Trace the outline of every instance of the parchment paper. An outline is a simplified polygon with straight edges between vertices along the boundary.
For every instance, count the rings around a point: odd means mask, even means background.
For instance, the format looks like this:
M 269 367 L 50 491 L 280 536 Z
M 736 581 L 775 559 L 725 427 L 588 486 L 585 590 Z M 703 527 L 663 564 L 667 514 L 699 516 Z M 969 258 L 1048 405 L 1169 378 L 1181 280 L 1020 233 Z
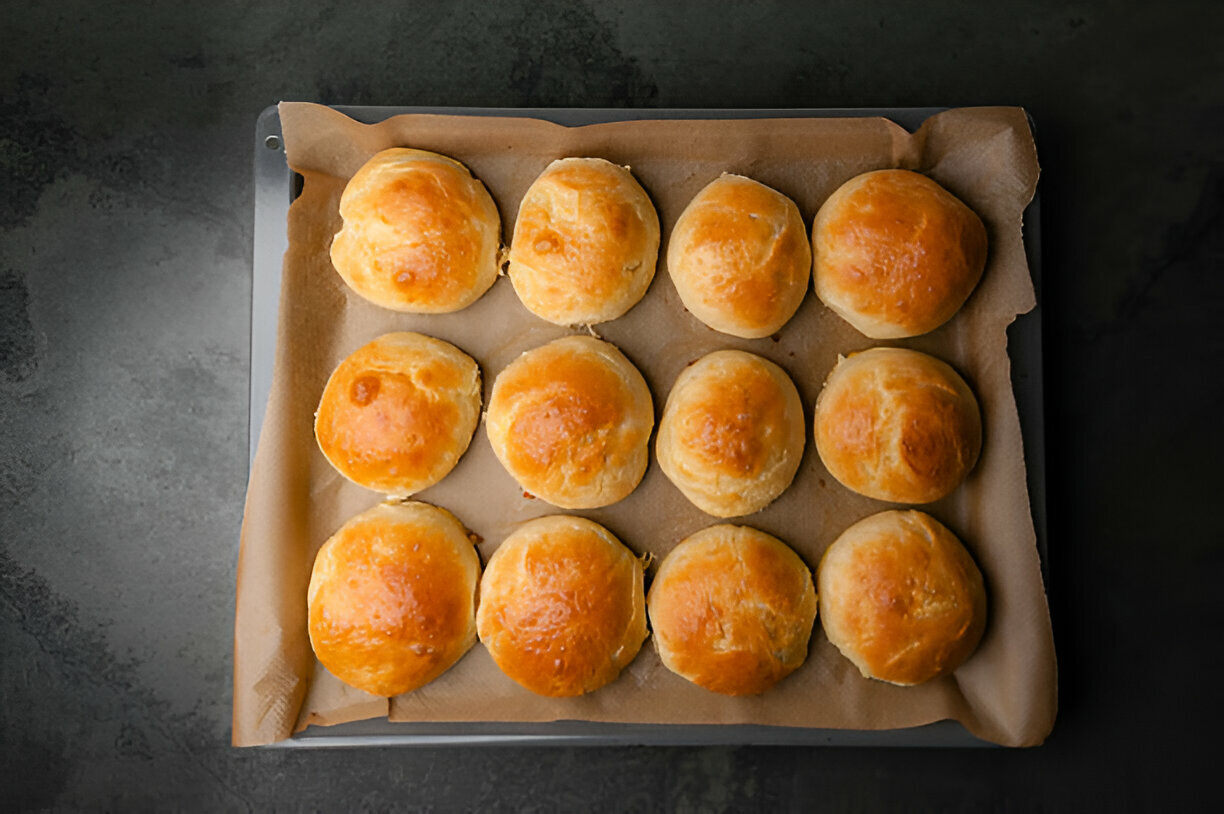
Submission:
M 304 191 L 290 210 L 273 386 L 248 490 L 238 574 L 233 739 L 239 745 L 272 743 L 306 726 L 388 715 L 394 721 L 523 721 L 576 720 L 655 723 L 751 723 L 785 726 L 869 729 L 909 727 L 951 717 L 982 739 L 1008 745 L 1036 745 L 1050 732 L 1056 709 L 1055 657 L 1027 492 L 1022 444 L 1006 349 L 1006 327 L 1035 303 L 1021 239 L 1022 213 L 1035 190 L 1039 167 L 1025 115 L 1015 108 L 956 109 L 934 116 L 913 136 L 885 119 L 655 120 L 570 128 L 530 119 L 411 115 L 367 127 L 322 106 L 283 102 L 280 112 L 290 166 L 305 177 Z M 664 235 L 658 271 L 646 298 L 624 317 L 594 329 L 637 364 L 653 390 L 657 419 L 674 379 L 686 364 L 717 348 L 737 347 L 768 357 L 789 372 L 800 390 L 809 422 L 808 442 L 800 472 L 786 494 L 762 512 L 734 521 L 763 529 L 787 541 L 813 568 L 826 548 L 851 522 L 893 506 L 849 493 L 825 472 L 810 437 L 811 407 L 838 355 L 882 344 L 912 347 L 949 361 L 975 389 L 983 410 L 985 438 L 981 460 L 966 483 L 945 500 L 922 507 L 960 535 L 984 572 L 989 594 L 989 625 L 977 653 L 954 675 L 909 689 L 867 680 L 828 643 L 817 624 L 805 666 L 759 698 L 727 698 L 692 685 L 663 668 L 650 641 L 616 683 L 577 699 L 541 699 L 504 677 L 480 644 L 447 673 L 418 691 L 388 701 L 348 688 L 316 663 L 306 633 L 306 589 L 315 551 L 343 522 L 381 499 L 335 474 L 315 446 L 311 420 L 327 377 L 344 356 L 384 332 L 410 329 L 448 340 L 475 357 L 483 370 L 485 399 L 497 373 L 522 352 L 574 331 L 547 324 L 524 310 L 505 277 L 472 307 L 452 315 L 402 315 L 373 306 L 349 291 L 331 266 L 327 249 L 340 224 L 337 202 L 348 178 L 373 153 L 391 146 L 411 146 L 453 155 L 483 180 L 499 206 L 507 242 L 522 193 L 549 161 L 564 156 L 597 156 L 630 166 L 658 208 Z M 693 194 L 724 171 L 748 175 L 794 198 L 809 226 L 818 206 L 839 184 L 858 173 L 887 166 L 921 170 L 945 185 L 983 216 L 991 240 L 988 265 L 978 290 L 952 322 L 924 337 L 893 342 L 867 340 L 823 306 L 811 290 L 796 317 L 771 339 L 740 340 L 709 330 L 683 309 L 663 262 L 670 228 Z M 494 458 L 482 424 L 462 461 L 444 481 L 416 497 L 452 510 L 479 537 L 483 561 L 518 522 L 560 510 L 525 496 Z M 690 505 L 662 474 L 653 456 L 644 481 L 630 497 L 609 508 L 578 512 L 605 525 L 632 549 L 662 557 L 683 537 L 716 521 Z

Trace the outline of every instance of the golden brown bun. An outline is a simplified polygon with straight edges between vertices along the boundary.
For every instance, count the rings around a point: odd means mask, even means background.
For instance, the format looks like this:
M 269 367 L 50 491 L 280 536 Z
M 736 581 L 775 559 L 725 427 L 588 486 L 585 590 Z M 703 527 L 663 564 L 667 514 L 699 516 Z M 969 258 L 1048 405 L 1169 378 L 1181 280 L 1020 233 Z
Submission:
M 344 222 L 331 247 L 331 260 L 344 281 L 362 297 L 382 307 L 402 312 L 439 313 L 458 311 L 478 299 L 494 283 L 499 271 L 500 215 L 486 188 L 464 165 L 448 157 L 420 150 L 396 148 L 377 153 L 351 178 L 342 195 L 339 210 Z
M 884 511 L 853 524 L 827 549 L 817 570 L 821 622 L 829 640 L 866 676 L 901 685 L 913 685 L 953 672 L 972 654 L 986 628 L 986 599 L 981 573 L 961 542 L 947 529 L 925 513 L 912 511 Z
M 318 444 L 325 457 L 341 474 L 359 485 L 394 496 L 408 496 L 438 482 L 453 468 L 467 448 L 480 416 L 480 371 L 475 361 L 449 343 L 413 332 L 389 333 L 363 346 L 340 363 L 326 385 L 316 415 L 315 431 Z
M 987 247 L 986 229 L 977 214 L 932 179 L 907 170 L 881 170 L 854 177 L 835 191 L 819 210 L 814 221 L 812 237 L 815 287 L 818 296 L 828 307 L 869 338 L 903 338 L 928 333 L 952 318 L 976 287 L 985 266 Z
M 810 570 L 793 550 L 772 536 L 755 529 L 722 524 L 692 534 L 673 549 L 663 561 L 648 593 L 647 606 L 655 643 L 665 667 L 705 689 L 728 695 L 761 694 L 804 663 L 817 609 L 817 599 Z
M 933 502 L 947 495 L 961 483 L 977 462 L 983 437 L 978 402 L 965 382 L 952 368 L 936 358 L 914 351 L 896 348 L 876 348 L 840 359 L 826 381 L 815 407 L 815 441 L 821 459 L 834 478 L 853 491 L 880 500 L 913 504 Z
M 650 391 L 640 373 L 612 344 L 586 336 L 567 336 L 525 353 L 503 370 L 494 382 L 486 417 L 486 427 L 493 450 L 505 468 L 524 490 L 556 506 L 569 509 L 591 508 L 613 504 L 630 494 L 642 478 L 648 462 L 648 443 L 653 424 L 653 407 Z
M 501 670 L 517 683 L 537 694 L 558 697 L 582 695 L 610 683 L 633 660 L 646 636 L 643 563 L 602 526 L 583 518 L 559 515 L 530 520 L 508 537 L 490 559 L 482 585 L 477 623 L 480 638 Z
M 794 384 L 780 367 L 758 356 L 737 349 L 712 352 L 685 369 L 676 380 L 666 402 L 656 442 L 656 454 L 662 471 L 699 509 L 718 518 L 750 514 L 767 506 L 789 486 L 798 468 L 805 443 L 806 424 L 801 401 Z
M 798 208 L 789 198 L 762 184 L 741 176 L 725 174 L 702 189 L 680 215 L 669 239 L 667 262 L 669 273 L 685 306 L 696 318 L 717 331 L 744 338 L 761 338 L 777 332 L 797 311 L 807 291 L 811 257 L 806 230 Z
M 341 681 L 372 694 L 390 697 L 413 690 L 435 679 L 460 659 L 476 642 L 475 609 L 480 570 L 479 557 L 462 524 L 451 513 L 426 503 L 381 504 L 351 519 L 324 544 L 316 558 L 308 589 L 308 634 L 317 659 Z
M 612 320 L 624 314 L 643 297 L 654 275 L 659 245 L 659 218 L 648 196 L 627 169 L 598 158 L 568 158 L 552 162 L 532 184 L 521 203 L 510 248 L 508 274 L 524 306 L 539 317 L 559 325 L 593 324 Z

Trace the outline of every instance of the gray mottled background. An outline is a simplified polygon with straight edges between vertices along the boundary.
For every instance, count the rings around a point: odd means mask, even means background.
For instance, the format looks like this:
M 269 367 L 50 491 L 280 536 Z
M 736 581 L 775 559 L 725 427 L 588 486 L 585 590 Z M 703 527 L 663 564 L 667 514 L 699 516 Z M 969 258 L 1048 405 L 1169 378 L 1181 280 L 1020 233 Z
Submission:
M 1224 712 L 1213 682 L 1222 671 L 1224 533 L 1218 519 L 1224 407 L 1224 49 L 1218 48 L 1224 4 L 1108 2 L 900 3 L 535 3 L 297 3 L 291 15 L 273 3 L 0 3 L 0 808 L 141 810 L 432 809 L 919 810 L 1209 809 L 1215 740 Z M 234 566 L 245 484 L 253 126 L 260 109 L 281 99 L 357 104 L 511 106 L 806 107 L 1023 104 L 1037 121 L 1042 176 L 1049 453 L 1051 595 L 1061 667 L 1062 714 L 1053 736 L 1041 749 L 968 751 L 765 748 L 461 749 L 295 752 L 228 747 Z

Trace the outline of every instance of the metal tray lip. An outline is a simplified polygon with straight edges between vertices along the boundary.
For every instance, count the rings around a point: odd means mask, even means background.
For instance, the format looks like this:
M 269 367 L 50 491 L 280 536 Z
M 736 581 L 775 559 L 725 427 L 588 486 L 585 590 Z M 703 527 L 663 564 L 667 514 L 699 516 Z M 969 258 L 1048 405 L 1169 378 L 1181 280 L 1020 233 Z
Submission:
M 370 719 L 326 727 L 312 727 L 264 748 L 302 749 L 362 746 L 712 746 L 831 746 L 964 748 L 1002 748 L 995 744 L 972 737 L 959 723 L 948 719 L 908 728 L 877 730 L 824 729 L 746 724 L 647 724 L 561 720 L 546 722 L 466 722 L 392 723 L 382 719 Z
M 386 719 L 371 719 L 328 727 L 313 726 L 263 748 L 326 748 L 400 746 L 600 746 L 635 745 L 666 746 L 760 745 L 976 748 L 1001 748 L 976 737 L 954 720 L 943 720 L 911 728 L 880 730 L 826 729 L 739 724 L 627 724 L 583 721 L 393 723 Z M 278 106 L 269 104 L 256 118 L 254 159 L 254 228 L 250 322 L 251 356 L 248 435 L 249 463 L 253 464 L 269 390 L 275 351 L 275 320 L 259 322 L 259 315 L 279 309 L 281 265 L 288 241 L 284 223 L 294 196 L 293 175 L 286 162 Z M 568 126 L 648 119 L 843 118 L 883 117 L 913 132 L 929 117 L 951 107 L 777 108 L 543 108 L 330 105 L 334 109 L 360 122 L 373 123 L 401 114 L 424 114 L 537 118 Z M 1045 527 L 1044 406 L 1041 311 L 1039 193 L 1025 212 L 1023 238 L 1038 302 L 1030 312 L 1019 315 L 1009 330 L 1009 351 L 1015 376 L 1017 349 L 1025 357 L 1035 385 L 1023 391 L 1012 385 L 1021 419 L 1029 481 L 1029 494 L 1043 575 L 1048 586 Z M 1021 344 L 1010 341 L 1018 325 L 1023 332 Z M 1026 111 L 1030 127 L 1036 133 L 1033 121 Z
M 411 114 L 509 117 L 542 119 L 567 126 L 580 126 L 619 121 L 636 121 L 656 119 L 680 119 L 709 120 L 765 118 L 886 118 L 912 131 L 917 129 L 926 118 L 951 108 L 944 106 L 838 108 L 687 108 L 543 107 L 533 108 L 489 107 L 397 106 L 329 105 L 336 110 L 362 123 L 376 123 L 396 115 Z

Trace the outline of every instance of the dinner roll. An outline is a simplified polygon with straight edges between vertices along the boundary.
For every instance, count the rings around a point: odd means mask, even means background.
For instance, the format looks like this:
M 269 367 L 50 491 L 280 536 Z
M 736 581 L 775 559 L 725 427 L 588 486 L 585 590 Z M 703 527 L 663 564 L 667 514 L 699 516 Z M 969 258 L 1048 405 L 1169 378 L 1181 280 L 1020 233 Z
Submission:
M 595 324 L 614 319 L 628 311 L 643 297 L 654 275 L 659 245 L 659 220 L 652 202 L 628 169 L 597 158 L 567 158 L 552 162 L 527 190 L 520 205 L 510 249 L 508 275 L 524 307 L 541 318 L 559 325 Z
M 709 527 L 686 538 L 667 555 L 654 578 L 646 603 L 656 646 L 666 668 L 704 688 L 727 695 L 761 694 L 804 663 L 818 605 L 811 572 L 798 555 L 778 539 L 753 528 L 723 524 Z
M 816 294 L 828 307 L 869 338 L 895 338 L 916 336 L 937 329 L 959 310 L 978 283 L 987 259 L 987 234 L 979 215 L 930 178 L 908 170 L 881 170 L 860 175 L 846 182 L 829 197 L 815 216 L 812 237 Z
M 502 542 L 491 558 L 482 584 L 477 622 L 480 638 L 503 673 L 533 693 L 562 698 L 591 692 L 613 681 L 637 654 L 646 636 L 643 563 L 602 526 L 581 517 L 549 516 L 526 522 Z
M 647 384 L 636 368 L 612 344 L 587 336 L 567 336 L 524 353 L 501 372 L 494 382 L 486 417 L 486 427 L 493 450 L 504 467 L 525 491 L 554 505 L 569 509 L 591 508 L 613 504 L 630 494 L 641 480 L 648 463 L 648 443 L 653 424 L 653 404 Z
M 796 313 L 807 291 L 811 257 L 805 225 L 797 207 L 789 198 L 767 186 L 738 175 L 724 174 L 701 190 L 680 215 L 670 236 L 667 255 L 668 271 L 685 307 L 698 319 L 715 330 L 742 338 L 761 338 L 775 333 Z
M 344 223 L 331 245 L 331 259 L 338 273 L 354 291 L 374 304 L 396 311 L 418 313 L 442 313 L 460 310 L 477 300 L 495 282 L 500 266 L 500 215 L 486 188 L 464 165 L 448 157 L 416 149 L 394 148 L 377 153 L 351 178 L 341 196 L 339 210 Z
M 448 511 L 423 503 L 383 503 L 351 519 L 324 544 L 316 558 L 308 589 L 308 633 L 314 652 L 325 668 L 344 683 L 376 695 L 393 696 L 416 689 L 438 677 L 460 659 L 476 642 L 475 614 L 480 565 L 476 550 L 462 524 Z
M 665 475 L 701 510 L 718 518 L 749 514 L 766 507 L 789 486 L 799 466 L 805 442 L 806 424 L 800 397 L 793 382 L 779 366 L 756 355 L 734 349 L 712 352 L 683 370 L 668 395 L 656 442 L 656 456 Z
M 821 459 L 832 476 L 852 491 L 880 500 L 912 504 L 933 502 L 947 495 L 960 484 L 977 462 L 983 437 L 978 402 L 964 380 L 947 364 L 923 353 L 899 348 L 876 348 L 840 359 L 826 381 L 815 407 L 815 442 Z
M 866 676 L 899 685 L 913 685 L 953 672 L 971 655 L 981 638 L 986 622 L 986 602 L 982 574 L 962 544 L 948 529 L 922 511 L 891 511 L 874 514 L 850 526 L 827 550 L 817 568 L 821 623 L 830 642 Z
M 473 359 L 449 343 L 416 333 L 402 332 L 384 335 L 358 349 L 339 364 L 327 382 L 316 414 L 315 433 L 320 450 L 336 470 L 356 484 L 393 496 L 408 496 L 438 482 L 453 468 L 467 448 L 480 417 L 480 370 Z

